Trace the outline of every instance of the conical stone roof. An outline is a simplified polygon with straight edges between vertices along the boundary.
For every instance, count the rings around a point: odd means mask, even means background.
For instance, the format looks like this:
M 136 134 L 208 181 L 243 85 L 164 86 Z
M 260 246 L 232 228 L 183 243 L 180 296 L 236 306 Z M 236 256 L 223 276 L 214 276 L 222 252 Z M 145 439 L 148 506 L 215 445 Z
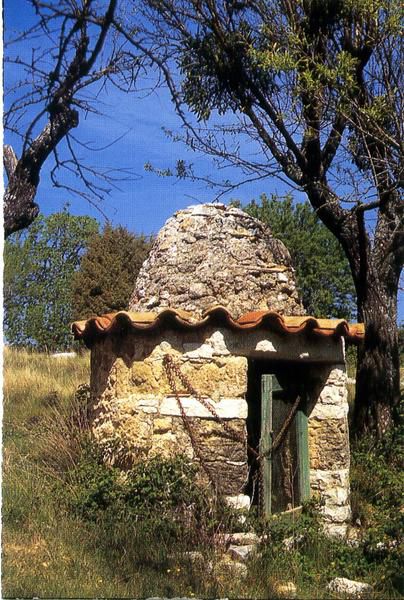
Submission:
M 269 227 L 238 209 L 215 203 L 191 206 L 178 212 L 168 220 L 158 234 L 150 253 L 139 273 L 129 305 L 131 311 L 159 311 L 168 307 L 186 310 L 200 316 L 209 307 L 219 304 L 227 308 L 236 319 L 248 311 L 263 310 L 272 310 L 285 315 L 301 315 L 305 313 L 299 301 L 289 252 L 282 242 L 273 237 Z

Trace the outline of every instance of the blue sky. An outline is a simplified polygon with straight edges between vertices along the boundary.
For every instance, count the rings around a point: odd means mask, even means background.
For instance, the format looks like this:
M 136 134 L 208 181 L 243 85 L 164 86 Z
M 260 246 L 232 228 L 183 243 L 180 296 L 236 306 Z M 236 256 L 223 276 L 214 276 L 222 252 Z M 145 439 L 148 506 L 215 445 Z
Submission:
M 173 168 L 177 159 L 183 159 L 193 163 L 198 172 L 211 175 L 215 173 L 216 168 L 207 157 L 190 151 L 187 147 L 168 138 L 162 129 L 180 131 L 181 124 L 172 107 L 167 90 L 161 88 L 152 93 L 126 95 L 111 87 L 99 97 L 103 115 L 81 115 L 79 127 L 75 132 L 80 139 L 95 148 L 101 148 L 120 138 L 116 143 L 101 151 L 82 150 L 83 161 L 101 167 L 128 168 L 135 174 L 132 181 L 120 181 L 117 189 L 103 199 L 99 207 L 113 224 L 122 224 L 132 231 L 145 234 L 156 233 L 174 212 L 191 204 L 213 201 L 218 191 L 207 188 L 205 184 L 183 180 L 177 181 L 171 178 L 158 177 L 155 173 L 147 172 L 143 166 L 149 162 L 159 169 Z M 87 202 L 53 186 L 48 175 L 53 164 L 49 160 L 43 169 L 37 199 L 42 212 L 47 214 L 61 210 L 68 201 L 71 213 L 95 216 L 101 223 L 105 222 L 103 215 Z M 234 198 L 247 202 L 263 193 L 285 194 L 289 188 L 279 180 L 272 178 L 243 186 L 224 197 L 224 202 Z M 5 0 L 5 25 L 6 36 L 14 30 L 21 30 L 33 20 L 29 4 L 24 0 Z M 240 178 L 240 173 L 232 167 L 223 176 L 237 182 Z M 399 321 L 404 321 L 404 301 L 401 297 Z M 5 69 L 5 77 L 13 79 L 18 77 L 17 73 Z M 5 139 L 13 144 L 18 154 L 20 149 L 17 139 Z M 30 52 L 30 48 L 26 47 L 19 52 Z M 151 81 L 144 81 L 145 86 L 151 85 Z M 59 148 L 63 153 L 63 142 Z
M 199 173 L 214 175 L 216 167 L 206 156 L 194 153 L 181 143 L 174 143 L 164 132 L 164 128 L 178 132 L 182 124 L 174 111 L 167 92 L 163 87 L 152 93 L 125 95 L 111 86 L 99 99 L 103 115 L 81 115 L 79 126 L 75 132 L 80 139 L 95 148 L 104 147 L 115 139 L 122 138 L 104 151 L 81 151 L 86 163 L 101 167 L 128 168 L 135 174 L 134 181 L 120 181 L 118 189 L 104 199 L 99 207 L 114 224 L 121 224 L 138 233 L 156 233 L 173 212 L 191 204 L 213 201 L 218 192 L 201 183 L 161 177 L 144 169 L 147 162 L 160 169 L 173 168 L 177 159 L 183 159 L 193 164 Z M 41 181 L 36 200 L 45 214 L 57 211 L 68 201 L 70 205 L 70 211 L 75 214 L 89 214 L 104 222 L 102 215 L 86 202 L 53 187 L 49 175 L 52 164 L 49 158 L 41 174 Z M 32 21 L 32 13 L 26 0 L 5 0 L 5 24 L 6 36 L 14 30 L 21 30 Z M 263 193 L 286 193 L 289 189 L 279 180 L 266 180 L 244 186 L 224 197 L 225 202 L 236 197 L 241 200 L 247 202 Z M 234 181 L 240 180 L 240 173 L 233 168 L 218 178 L 226 177 Z M 6 69 L 6 77 L 18 79 L 18 74 Z M 145 87 L 151 86 L 153 79 L 142 81 Z M 11 142 L 15 146 L 18 154 L 19 142 L 12 138 Z M 19 48 L 19 52 L 31 52 L 27 43 L 24 49 Z M 63 152 L 63 142 L 58 148 Z

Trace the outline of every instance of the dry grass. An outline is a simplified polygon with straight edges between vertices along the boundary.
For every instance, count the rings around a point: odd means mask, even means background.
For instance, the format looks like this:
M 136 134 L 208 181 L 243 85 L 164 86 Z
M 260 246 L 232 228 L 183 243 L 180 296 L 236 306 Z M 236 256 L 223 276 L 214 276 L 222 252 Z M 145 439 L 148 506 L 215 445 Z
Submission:
M 70 358 L 55 358 L 47 354 L 29 351 L 6 348 L 4 352 L 4 367 L 3 371 L 4 381 L 4 418 L 6 426 L 20 425 L 25 424 L 30 425 L 30 419 L 36 419 L 42 416 L 57 399 L 61 405 L 65 405 L 72 396 L 80 383 L 89 382 L 89 353 Z

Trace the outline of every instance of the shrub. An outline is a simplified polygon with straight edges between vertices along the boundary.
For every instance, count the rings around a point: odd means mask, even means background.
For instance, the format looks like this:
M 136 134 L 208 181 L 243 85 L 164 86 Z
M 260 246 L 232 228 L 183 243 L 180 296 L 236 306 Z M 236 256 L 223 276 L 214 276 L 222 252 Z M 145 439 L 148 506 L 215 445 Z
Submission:
M 129 522 L 133 524 L 141 524 L 143 530 L 148 529 L 150 533 L 164 532 L 165 537 L 176 537 L 192 532 L 197 524 L 206 523 L 208 514 L 212 505 L 206 498 L 197 480 L 197 467 L 183 457 L 165 458 L 159 456 L 137 463 L 126 473 L 115 467 L 104 463 L 99 448 L 88 439 L 79 461 L 66 475 L 70 485 L 66 488 L 65 499 L 75 513 L 88 520 Z
M 375 444 L 372 439 L 366 438 L 356 442 L 353 446 L 352 453 L 351 486 L 352 493 L 351 498 L 354 522 L 362 527 L 361 546 L 369 568 L 378 576 L 379 581 L 384 581 L 386 585 L 394 581 L 401 568 L 404 524 L 404 517 L 400 500 L 404 486 L 404 427 L 402 422 L 380 442 Z
M 89 437 L 83 445 L 81 455 L 76 465 L 71 470 L 66 473 L 66 478 L 71 485 L 67 490 L 68 494 L 65 498 L 73 511 L 78 515 L 88 520 L 93 521 L 97 520 L 102 512 L 118 503 L 122 495 L 122 487 L 120 483 L 117 470 L 103 463 L 100 453 Z

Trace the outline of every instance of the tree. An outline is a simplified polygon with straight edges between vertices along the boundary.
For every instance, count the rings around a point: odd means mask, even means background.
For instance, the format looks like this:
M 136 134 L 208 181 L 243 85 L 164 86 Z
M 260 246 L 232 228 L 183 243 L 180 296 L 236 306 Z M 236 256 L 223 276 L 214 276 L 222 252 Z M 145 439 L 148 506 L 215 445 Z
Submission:
M 84 145 L 72 133 L 79 123 L 80 114 L 98 112 L 97 93 L 109 82 L 127 91 L 131 90 L 139 70 L 139 63 L 132 53 L 126 52 L 124 43 L 118 41 L 111 28 L 118 0 L 96 2 L 92 0 L 60 0 L 54 1 L 28 0 L 37 15 L 32 25 L 14 39 L 6 41 L 5 68 L 12 67 L 5 91 L 5 132 L 21 142 L 21 151 L 18 158 L 14 149 L 7 144 L 4 148 L 4 162 L 8 180 L 4 196 L 4 225 L 6 237 L 12 233 L 28 226 L 38 216 L 39 208 L 35 201 L 41 170 L 48 157 L 53 157 L 54 163 L 51 173 L 52 183 L 59 188 L 66 188 L 93 202 L 108 193 L 117 176 L 108 169 L 102 170 L 83 163 L 80 154 Z M 58 178 L 59 169 L 64 169 L 65 175 L 75 175 L 78 187 L 69 184 Z M 15 82 L 15 73 L 21 73 L 21 79 Z M 63 152 L 58 151 L 63 140 Z
M 46 217 L 40 214 L 27 232 L 17 232 L 6 240 L 4 248 L 4 327 L 5 337 L 8 343 L 19 346 L 31 346 L 41 350 L 54 351 L 68 349 L 73 343 L 68 324 L 72 321 L 72 280 L 74 272 L 78 269 L 81 258 L 89 240 L 98 230 L 98 223 L 90 217 L 74 216 L 65 211 Z
M 150 239 L 142 235 L 134 235 L 122 226 L 114 228 L 108 224 L 102 232 L 92 238 L 82 259 L 80 268 L 75 275 L 73 285 L 74 289 L 73 300 L 75 318 L 82 319 L 111 312 L 127 309 L 130 297 L 134 289 L 135 281 L 141 266 L 147 255 L 150 248 Z
M 403 223 L 404 207 L 399 191 L 403 181 L 402 148 L 403 71 L 400 66 L 401 6 L 397 0 L 252 0 L 248 2 L 229 0 L 144 0 L 141 38 L 134 35 L 122 20 L 114 25 L 137 48 L 152 54 L 168 85 L 177 111 L 184 123 L 186 143 L 217 158 L 219 167 L 231 164 L 239 166 L 245 180 L 276 176 L 305 193 L 317 215 L 342 246 L 349 262 L 357 294 L 358 319 L 366 325 L 365 340 L 359 351 L 354 421 L 357 432 L 370 431 L 379 436 L 394 425 L 400 396 L 397 324 L 397 290 L 404 257 Z M 188 117 L 187 107 L 196 118 Z M 187 169 L 181 164 L 182 176 Z
M 281 198 L 273 195 L 269 199 L 264 193 L 260 199 L 260 204 L 253 201 L 243 207 L 248 214 L 268 224 L 274 236 L 283 241 L 291 254 L 293 264 L 296 270 L 297 285 L 300 291 L 303 305 L 309 315 L 326 318 L 340 318 L 351 319 L 355 304 L 355 291 L 348 261 L 338 241 L 320 221 L 307 202 L 294 204 L 291 194 Z

